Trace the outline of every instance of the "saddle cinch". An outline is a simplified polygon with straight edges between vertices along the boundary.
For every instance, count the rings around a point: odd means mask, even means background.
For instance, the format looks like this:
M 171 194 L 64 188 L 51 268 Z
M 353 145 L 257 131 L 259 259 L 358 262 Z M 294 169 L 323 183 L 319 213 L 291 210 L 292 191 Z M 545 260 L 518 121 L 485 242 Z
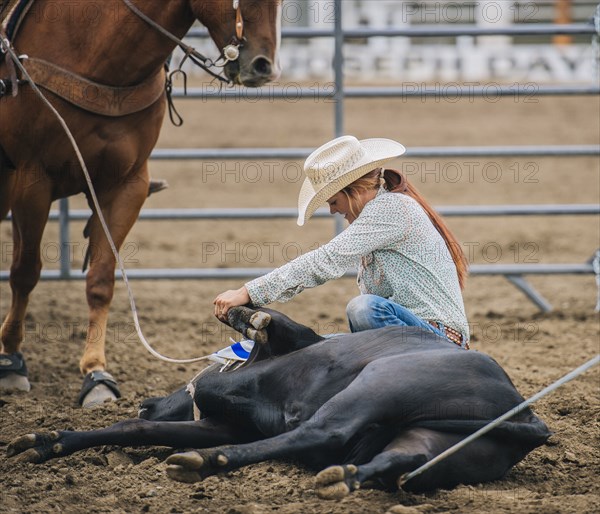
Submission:
M 115 117 L 131 114 L 144 110 L 161 98 L 166 91 L 167 81 L 166 71 L 163 67 L 159 72 L 138 84 L 124 87 L 118 87 L 97 83 L 42 59 L 26 56 L 19 56 L 22 65 L 35 84 L 51 92 L 72 104 L 89 112 L 106 116 Z M 5 59 L 7 63 L 8 77 L 0 77 L 0 96 L 17 96 L 19 86 L 27 82 L 19 77 L 16 68 L 11 58 L 6 55 L 5 46 L 15 39 L 18 30 L 35 0 L 2 0 L 0 7 L 0 37 L 4 41 L 0 55 L 0 62 Z

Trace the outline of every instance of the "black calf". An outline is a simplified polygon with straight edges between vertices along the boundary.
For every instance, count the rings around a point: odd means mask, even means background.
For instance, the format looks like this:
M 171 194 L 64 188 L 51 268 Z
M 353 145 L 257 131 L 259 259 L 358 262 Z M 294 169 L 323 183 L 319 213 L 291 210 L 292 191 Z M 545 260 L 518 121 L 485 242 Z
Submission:
M 462 349 L 427 331 L 405 327 L 390 327 L 324 340 L 311 330 L 272 310 L 232 309 L 228 320 L 234 328 L 258 341 L 246 365 L 234 371 L 219 373 L 216 365 L 196 378 L 194 400 L 203 415 L 200 421 L 191 421 L 192 401 L 183 388 L 167 398 L 144 401 L 140 415 L 147 419 L 124 421 L 105 429 L 86 432 L 58 432 L 26 435 L 12 442 L 7 453 L 23 461 L 40 462 L 95 445 L 156 445 L 202 449 L 168 457 L 168 475 L 177 480 L 192 482 L 213 474 L 264 460 L 295 458 L 315 468 L 334 465 L 318 474 L 319 495 L 334 499 L 347 494 L 366 480 L 377 479 L 393 488 L 401 477 L 524 400 L 499 365 L 487 355 Z M 405 485 L 406 490 L 423 490 L 498 479 L 549 436 L 548 427 L 527 409 Z

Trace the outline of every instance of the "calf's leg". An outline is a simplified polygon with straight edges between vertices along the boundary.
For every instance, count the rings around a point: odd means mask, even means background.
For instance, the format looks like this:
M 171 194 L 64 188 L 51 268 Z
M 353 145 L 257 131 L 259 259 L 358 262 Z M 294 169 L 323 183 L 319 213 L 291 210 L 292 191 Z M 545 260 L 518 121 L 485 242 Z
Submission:
M 243 335 L 261 344 L 268 344 L 270 352 L 274 355 L 286 354 L 323 340 L 323 337 L 317 334 L 311 329 L 294 321 L 280 312 L 266 308 L 256 309 L 242 306 L 232 308 L 228 313 L 228 324 Z
M 104 445 L 131 446 L 168 446 L 176 448 L 194 447 L 203 448 L 249 440 L 251 436 L 246 432 L 242 432 L 230 426 L 204 419 L 199 421 L 171 422 L 154 422 L 141 419 L 130 419 L 115 424 L 107 428 L 89 431 L 57 431 L 24 435 L 11 442 L 7 449 L 7 456 L 22 462 L 42 463 L 53 458 L 66 456 L 83 449 Z
M 317 476 L 317 492 L 320 497 L 326 499 L 340 499 L 359 487 L 367 480 L 378 479 L 391 490 L 400 487 L 406 490 L 418 492 L 440 488 L 450 488 L 460 484 L 468 484 L 485 482 L 501 478 L 520 458 L 515 458 L 519 453 L 513 445 L 491 437 L 481 437 L 405 484 L 401 484 L 403 475 L 414 470 L 466 437 L 465 435 L 445 433 L 423 428 L 414 428 L 403 431 L 379 454 L 366 464 L 356 466 L 352 464 L 341 466 L 332 466 L 320 472 Z

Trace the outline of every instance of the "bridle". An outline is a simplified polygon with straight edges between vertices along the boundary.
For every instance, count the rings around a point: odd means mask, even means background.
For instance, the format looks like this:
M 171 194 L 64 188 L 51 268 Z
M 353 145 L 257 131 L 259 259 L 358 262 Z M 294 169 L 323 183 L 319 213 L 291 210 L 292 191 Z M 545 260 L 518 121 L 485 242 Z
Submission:
M 181 72 L 181 68 L 185 60 L 189 58 L 195 64 L 203 69 L 212 76 L 221 81 L 227 83 L 231 81 L 219 73 L 215 73 L 211 68 L 215 67 L 220 59 L 224 60 L 223 66 L 231 61 L 236 61 L 239 57 L 239 52 L 245 39 L 243 34 L 244 22 L 241 10 L 240 0 L 233 0 L 233 7 L 235 11 L 236 22 L 235 25 L 235 34 L 232 38 L 229 44 L 222 49 L 222 56 L 215 60 L 210 59 L 197 51 L 150 18 L 140 10 L 129 0 L 122 0 L 125 5 L 136 15 L 141 19 L 163 35 L 175 43 L 184 53 L 184 58 L 180 61 L 179 68 L 175 71 Z
M 165 64 L 167 75 L 165 88 L 169 115 L 171 122 L 176 126 L 183 125 L 183 119 L 178 113 L 172 100 L 173 80 L 174 75 L 181 75 L 183 79 L 183 92 L 187 95 L 187 75 L 182 68 L 188 58 L 196 65 L 221 82 L 229 85 L 233 82 L 220 73 L 215 72 L 210 68 L 223 67 L 229 62 L 235 61 L 239 58 L 240 48 L 245 40 L 243 33 L 244 23 L 239 0 L 232 0 L 235 13 L 235 33 L 229 43 L 222 50 L 222 54 L 218 59 L 213 60 L 205 56 L 187 44 L 146 15 L 129 0 L 122 0 L 125 5 L 137 16 L 160 33 L 172 41 L 183 51 L 184 55 L 177 68 L 170 72 L 168 70 L 168 63 Z M 220 60 L 225 62 L 218 64 Z
M 238 60 L 239 54 L 239 48 L 243 46 L 244 36 L 243 37 L 244 22 L 241 11 L 240 4 L 240 0 L 233 0 L 233 7 L 236 12 L 236 21 L 235 25 L 236 33 L 232 38 L 231 42 L 223 50 L 223 54 L 226 62 Z

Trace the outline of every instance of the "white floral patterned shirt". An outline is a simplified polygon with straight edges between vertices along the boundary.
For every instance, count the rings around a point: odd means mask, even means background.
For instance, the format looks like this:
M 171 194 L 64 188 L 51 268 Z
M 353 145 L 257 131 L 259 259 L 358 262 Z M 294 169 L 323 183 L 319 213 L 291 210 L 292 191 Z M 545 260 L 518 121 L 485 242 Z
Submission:
M 261 306 L 277 301 L 286 302 L 305 289 L 314 287 L 341 276 L 347 271 L 358 266 L 358 285 L 362 294 L 374 294 L 388 299 L 408 309 L 420 318 L 439 322 L 460 332 L 468 341 L 469 329 L 455 265 L 444 240 L 418 202 L 405 194 L 388 192 L 382 188 L 374 199 L 368 202 L 354 222 L 328 243 L 295 259 L 265 275 L 245 284 L 254 305 Z

